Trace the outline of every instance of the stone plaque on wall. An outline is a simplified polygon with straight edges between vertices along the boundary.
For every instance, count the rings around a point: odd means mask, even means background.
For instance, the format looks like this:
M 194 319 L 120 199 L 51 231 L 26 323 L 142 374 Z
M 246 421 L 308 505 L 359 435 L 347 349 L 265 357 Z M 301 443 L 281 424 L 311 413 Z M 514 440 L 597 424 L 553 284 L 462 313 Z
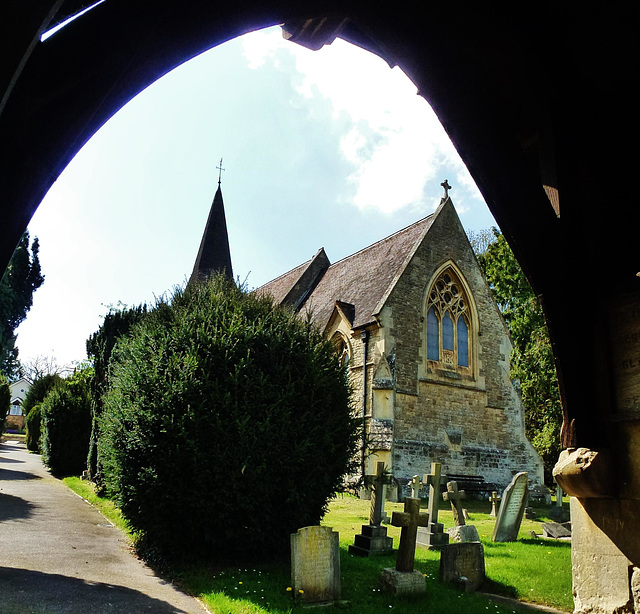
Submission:
M 617 412 L 622 417 L 626 417 L 640 419 L 640 300 L 635 301 L 613 307 L 610 311 L 610 339 Z

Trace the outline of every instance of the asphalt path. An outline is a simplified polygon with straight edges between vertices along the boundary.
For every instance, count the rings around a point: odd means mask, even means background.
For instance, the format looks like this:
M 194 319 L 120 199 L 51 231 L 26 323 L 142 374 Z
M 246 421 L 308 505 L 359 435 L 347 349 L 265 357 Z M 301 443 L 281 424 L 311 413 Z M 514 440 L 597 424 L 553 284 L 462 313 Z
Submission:
M 0 614 L 100 614 L 105 613 L 202 614 L 208 611 L 197 600 L 184 594 L 157 576 L 131 553 L 128 540 L 121 531 L 112 525 L 95 509 L 52 476 L 44 466 L 39 455 L 29 453 L 22 442 L 9 441 L 0 443 Z

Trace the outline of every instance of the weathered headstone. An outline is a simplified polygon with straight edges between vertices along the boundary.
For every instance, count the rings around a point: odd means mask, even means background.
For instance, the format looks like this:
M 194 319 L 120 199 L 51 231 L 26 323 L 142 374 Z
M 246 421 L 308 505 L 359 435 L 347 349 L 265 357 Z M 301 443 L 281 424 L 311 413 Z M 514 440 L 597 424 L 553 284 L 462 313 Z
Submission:
M 457 482 L 451 481 L 447 483 L 447 492 L 443 493 L 443 499 L 450 502 L 454 518 L 455 526 L 446 530 L 452 542 L 474 542 L 479 541 L 479 536 L 476 528 L 472 525 L 466 525 L 465 518 L 465 511 L 462 507 L 461 501 L 466 497 L 465 491 L 459 491 Z
M 291 582 L 294 595 L 301 601 L 307 603 L 325 603 L 339 600 L 341 592 L 339 546 L 339 534 L 329 527 L 321 526 L 310 526 L 299 529 L 297 533 L 291 535 Z
M 447 492 L 443 493 L 443 499 L 450 502 L 453 514 L 454 521 L 457 526 L 461 526 L 465 525 L 464 515 L 461 503 L 461 500 L 467 497 L 465 491 L 459 491 L 458 488 L 457 482 L 453 481 L 447 482 Z
M 420 513 L 420 499 L 414 498 L 405 498 L 404 512 L 394 512 L 392 516 L 392 526 L 401 527 L 401 534 L 395 569 L 389 568 L 384 569 L 381 575 L 380 582 L 382 590 L 399 594 L 425 592 L 426 586 L 423 574 L 414 569 L 414 564 L 417 532 L 418 526 L 428 526 L 428 514 Z
M 354 544 L 349 546 L 349 553 L 361 556 L 369 556 L 375 554 L 386 554 L 393 551 L 393 539 L 387 536 L 387 528 L 382 523 L 384 516 L 384 486 L 389 477 L 385 475 L 385 462 L 377 462 L 376 474 L 372 476 L 366 476 L 366 480 L 372 488 L 370 511 L 370 525 L 361 525 L 361 534 L 355 536 Z
M 552 520 L 558 521 L 562 521 L 565 516 L 563 508 L 562 498 L 563 494 L 562 487 L 556 483 L 556 498 L 555 505 L 549 510 L 548 515 Z
M 417 540 L 417 545 L 429 549 L 436 549 L 441 547 L 449 542 L 449 535 L 444 530 L 443 524 L 438 522 L 438 517 L 440 494 L 441 468 L 441 464 L 433 462 L 431 466 L 431 473 L 423 475 L 423 483 L 428 486 L 429 491 L 428 498 L 428 507 L 429 523 L 427 528 L 418 527 Z
M 418 475 L 414 475 L 410 483 L 411 491 L 411 498 L 420 498 L 419 492 L 420 494 L 421 483 L 420 479 Z
M 495 542 L 516 541 L 528 499 L 528 472 L 521 472 L 516 474 L 503 493 L 492 539 Z
M 528 506 L 526 507 L 525 508 L 525 515 L 524 513 L 525 518 L 531 520 L 535 520 L 537 516 L 535 511 L 534 511 L 532 507 Z
M 492 517 L 496 517 L 497 515 L 497 504 L 499 500 L 498 492 L 494 491 L 493 490 L 490 500 L 492 507 L 491 506 L 491 511 L 489 515 Z
M 484 579 L 485 575 L 484 550 L 482 543 L 478 542 L 471 543 L 458 543 L 450 544 L 442 548 L 440 562 L 439 578 L 442 583 L 454 583 L 466 592 L 477 590 Z
M 543 536 L 548 538 L 559 539 L 565 539 L 571 537 L 571 531 L 565 526 L 561 524 L 553 522 L 548 523 L 542 523 L 543 532 Z

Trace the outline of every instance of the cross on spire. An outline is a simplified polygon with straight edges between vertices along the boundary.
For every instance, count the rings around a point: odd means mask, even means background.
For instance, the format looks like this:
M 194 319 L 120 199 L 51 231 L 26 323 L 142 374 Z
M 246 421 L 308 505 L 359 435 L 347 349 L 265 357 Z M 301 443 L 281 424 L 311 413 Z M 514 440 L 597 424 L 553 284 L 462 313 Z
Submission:
M 221 172 L 227 170 L 223 168 L 222 167 L 222 159 L 223 161 L 222 157 L 219 164 L 216 168 L 218 171 L 219 169 L 219 179 L 218 183 L 220 187 L 221 181 Z

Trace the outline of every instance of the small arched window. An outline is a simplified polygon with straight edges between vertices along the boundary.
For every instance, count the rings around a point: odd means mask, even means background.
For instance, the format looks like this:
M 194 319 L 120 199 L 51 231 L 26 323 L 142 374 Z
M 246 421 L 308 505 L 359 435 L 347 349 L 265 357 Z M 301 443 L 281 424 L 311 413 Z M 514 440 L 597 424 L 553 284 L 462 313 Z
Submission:
M 469 307 L 469 302 L 463 285 L 452 267 L 447 267 L 437 278 L 428 292 L 427 307 L 427 360 L 439 363 L 439 366 L 449 369 L 468 368 L 470 364 L 470 323 L 471 313 Z
M 349 371 L 350 353 L 349 346 L 346 340 L 340 334 L 336 333 L 336 334 L 333 338 L 333 342 L 338 356 L 341 364 L 347 374 Z

